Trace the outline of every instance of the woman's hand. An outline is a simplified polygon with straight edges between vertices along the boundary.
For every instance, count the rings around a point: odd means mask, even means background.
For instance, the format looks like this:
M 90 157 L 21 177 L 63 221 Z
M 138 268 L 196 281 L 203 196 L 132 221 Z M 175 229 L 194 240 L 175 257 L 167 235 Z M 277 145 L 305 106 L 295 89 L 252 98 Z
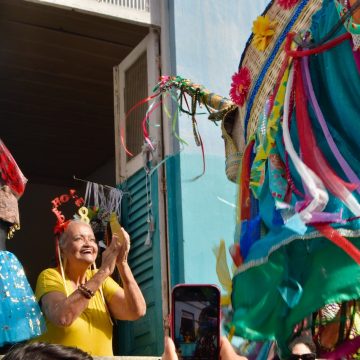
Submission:
M 230 343 L 227 337 L 223 336 L 220 340 L 220 347 L 221 345 L 220 352 L 220 359 L 223 360 L 247 360 L 247 358 L 239 355 L 237 354 L 236 353 L 234 349 Z
M 220 340 L 220 359 L 223 360 L 247 360 L 247 358 L 236 354 L 236 353 L 232 346 L 226 337 L 221 337 Z M 164 348 L 164 352 L 162 356 L 162 360 L 178 360 L 178 355 L 177 357 L 175 346 L 173 341 L 170 337 L 166 336 L 165 339 Z
M 116 263 L 122 282 L 123 288 L 118 290 L 112 297 L 108 305 L 113 317 L 120 320 L 136 320 L 146 314 L 146 303 L 139 286 L 134 277 L 127 261 L 130 248 L 130 238 L 126 231 L 121 227 L 121 234 L 114 234 L 112 241 L 112 245 L 116 254 Z
M 127 232 L 121 227 L 122 234 L 113 234 L 111 242 L 107 249 L 103 252 L 102 257 L 102 262 L 101 269 L 105 271 L 110 275 L 112 274 L 116 265 L 121 265 L 127 262 L 128 255 L 130 248 L 130 238 Z
M 124 228 L 121 228 L 122 232 L 122 234 L 120 234 L 120 238 L 117 234 L 114 234 L 112 242 L 116 241 L 119 245 L 117 260 L 116 261 L 117 265 L 119 265 L 123 263 L 127 263 L 128 255 L 130 248 L 130 237 L 128 233 L 126 232 Z
M 170 337 L 166 336 L 164 340 L 164 352 L 162 356 L 162 360 L 178 360 L 178 358 L 173 340 Z
M 119 254 L 120 249 L 120 245 L 119 245 L 117 240 L 116 240 L 113 235 L 113 238 L 110 244 L 102 254 L 102 262 L 99 271 L 103 271 L 108 276 L 110 276 L 113 272 L 115 268 L 117 262 L 117 258 Z

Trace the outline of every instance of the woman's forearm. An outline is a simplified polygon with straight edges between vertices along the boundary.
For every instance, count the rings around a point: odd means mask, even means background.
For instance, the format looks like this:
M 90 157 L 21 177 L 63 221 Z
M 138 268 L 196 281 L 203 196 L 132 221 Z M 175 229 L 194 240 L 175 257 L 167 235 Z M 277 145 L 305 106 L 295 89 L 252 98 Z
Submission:
M 146 303 L 142 293 L 137 283 L 127 262 L 123 262 L 116 264 L 122 280 L 123 287 L 128 320 L 135 320 L 145 315 L 146 311 Z
M 50 293 L 44 297 L 43 306 L 43 310 L 50 321 L 58 326 L 65 327 L 70 326 L 81 314 L 87 307 L 90 299 L 85 296 L 83 292 L 78 289 L 66 298 L 57 299 L 52 296 L 49 297 Z M 104 271 L 100 269 L 95 275 L 84 284 L 87 289 L 94 293 L 100 288 L 102 284 L 109 275 Z

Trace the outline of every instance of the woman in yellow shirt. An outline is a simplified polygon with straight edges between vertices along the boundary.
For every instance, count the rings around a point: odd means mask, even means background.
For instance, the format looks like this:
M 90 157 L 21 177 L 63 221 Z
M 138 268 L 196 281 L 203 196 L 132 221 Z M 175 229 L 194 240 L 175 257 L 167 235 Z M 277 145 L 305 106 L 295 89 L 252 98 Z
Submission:
M 115 233 L 108 248 L 102 254 L 102 264 L 98 271 L 89 269 L 95 262 L 98 252 L 94 234 L 90 226 L 82 221 L 70 221 L 59 240 L 59 245 L 63 267 L 46 269 L 39 276 L 36 288 L 36 298 L 40 303 L 47 322 L 47 331 L 35 340 L 77 347 L 93 355 L 100 356 L 112 356 L 112 324 L 111 317 L 121 320 L 135 320 L 144 315 L 146 311 L 146 303 L 127 262 L 127 258 L 130 246 L 129 235 L 122 228 L 121 240 Z M 109 277 L 117 266 L 123 284 L 123 289 Z

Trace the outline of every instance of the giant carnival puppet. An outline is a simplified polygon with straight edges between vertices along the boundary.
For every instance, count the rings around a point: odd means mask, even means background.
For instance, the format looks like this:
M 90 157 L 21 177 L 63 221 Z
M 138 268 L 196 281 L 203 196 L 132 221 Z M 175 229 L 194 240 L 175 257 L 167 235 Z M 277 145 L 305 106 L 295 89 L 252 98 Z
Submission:
M 19 213 L 18 206 L 18 199 L 22 196 L 27 181 L 4 143 L 0 139 L 0 348 L 5 348 L 15 343 L 30 339 L 41 334 L 44 328 L 44 322 L 40 309 L 29 284 L 22 266 L 14 254 L 6 250 L 6 240 L 12 238 L 16 230 L 20 229 Z
M 289 344 L 297 337 L 306 334 L 315 342 L 319 356 L 332 359 L 360 358 L 360 189 L 360 143 L 358 133 L 360 114 L 360 0 L 273 0 L 255 21 L 237 72 L 233 75 L 230 93 L 231 100 L 212 93 L 200 85 L 179 77 L 164 76 L 156 88 L 153 101 L 161 94 L 171 94 L 172 99 L 179 99 L 179 109 L 191 115 L 196 143 L 203 146 L 195 118 L 197 104 L 205 105 L 212 121 L 220 121 L 226 150 L 226 172 L 229 179 L 239 184 L 235 241 L 230 251 L 235 267 L 232 279 L 223 270 L 223 251 L 217 250 L 218 265 L 221 281 L 228 290 L 230 316 L 226 318 L 226 326 L 232 332 L 257 345 L 265 344 L 254 357 L 268 358 L 267 345 L 275 342 L 279 357 L 286 359 L 289 354 Z M 185 99 L 190 97 L 191 105 Z

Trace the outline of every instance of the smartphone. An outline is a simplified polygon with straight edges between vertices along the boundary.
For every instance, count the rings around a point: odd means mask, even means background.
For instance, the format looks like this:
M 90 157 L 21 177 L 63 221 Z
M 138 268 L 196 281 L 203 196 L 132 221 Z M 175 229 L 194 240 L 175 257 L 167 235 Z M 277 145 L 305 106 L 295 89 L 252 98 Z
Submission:
M 215 285 L 195 285 L 181 284 L 174 287 L 172 291 L 171 331 L 171 335 L 174 342 L 179 359 L 188 360 L 219 360 L 220 326 L 220 289 Z

